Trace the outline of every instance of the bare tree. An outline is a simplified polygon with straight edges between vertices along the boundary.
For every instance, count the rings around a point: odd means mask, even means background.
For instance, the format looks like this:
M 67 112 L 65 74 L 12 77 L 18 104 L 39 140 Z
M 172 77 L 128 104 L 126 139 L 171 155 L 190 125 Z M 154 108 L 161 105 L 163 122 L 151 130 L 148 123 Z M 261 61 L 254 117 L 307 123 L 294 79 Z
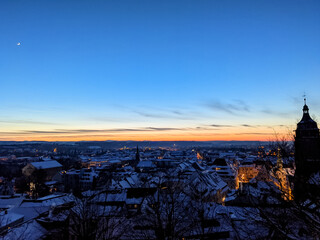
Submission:
M 178 176 L 175 176 L 171 173 L 167 173 L 157 177 L 156 186 L 156 191 L 144 199 L 144 202 L 141 215 L 136 217 L 133 221 L 135 221 L 135 229 L 141 229 L 140 234 L 143 238 L 152 239 L 175 239 L 183 237 L 187 232 L 192 224 L 191 212 L 192 210 L 190 197 L 184 192 L 185 184 Z
M 247 209 L 247 221 L 251 222 L 255 225 L 257 230 L 262 229 L 263 231 L 259 232 L 258 236 L 248 234 L 253 231 L 249 224 L 241 226 L 241 230 L 249 235 L 247 238 L 254 239 L 266 238 L 267 239 L 319 239 L 320 235 L 320 204 L 319 199 L 311 198 L 304 202 L 298 202 L 294 201 L 290 188 L 291 186 L 289 181 L 286 177 L 284 170 L 275 167 L 269 171 L 269 177 L 270 181 L 262 183 L 266 186 L 269 186 L 268 193 L 264 195 L 266 198 L 260 198 L 260 196 L 256 196 L 251 192 L 249 190 L 248 194 L 252 207 Z M 252 183 L 248 189 L 255 189 Z
M 78 198 L 76 200 L 75 205 L 71 210 L 69 218 L 69 234 L 75 237 L 80 240 L 101 239 L 119 239 L 125 232 L 128 222 L 125 215 L 122 211 L 121 207 L 115 206 L 111 206 L 98 204 L 95 200 L 98 196 L 100 203 L 104 201 L 100 198 L 103 198 L 106 203 L 108 194 L 107 192 L 99 192 L 88 197 Z
M 294 136 L 293 132 L 288 129 L 286 134 L 280 134 L 275 131 L 274 132 L 273 138 L 269 141 L 269 146 L 273 152 L 277 152 L 280 151 L 281 157 L 286 160 L 293 156 L 294 154 Z

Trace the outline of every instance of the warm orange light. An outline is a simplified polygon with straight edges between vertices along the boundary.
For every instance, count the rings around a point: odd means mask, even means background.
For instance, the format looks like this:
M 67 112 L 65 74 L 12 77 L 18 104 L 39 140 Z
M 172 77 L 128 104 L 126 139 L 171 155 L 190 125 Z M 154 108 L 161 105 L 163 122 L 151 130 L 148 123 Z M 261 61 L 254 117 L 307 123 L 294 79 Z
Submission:
M 210 129 L 184 128 L 175 130 L 151 130 L 142 131 L 137 128 L 137 131 L 132 130 L 127 132 L 125 131 L 112 131 L 101 132 L 93 130 L 90 134 L 86 133 L 58 133 L 36 133 L 28 134 L 16 132 L 12 134 L 9 133 L 0 135 L 0 141 L 74 141 L 83 141 L 81 140 L 96 141 L 115 140 L 122 141 L 126 140 L 143 141 L 145 140 L 150 141 L 225 141 L 229 141 L 233 140 L 240 141 L 269 141 L 274 137 L 274 132 L 269 128 L 263 128 L 261 129 L 255 128 L 251 130 L 241 128 L 223 129 L 220 132 Z

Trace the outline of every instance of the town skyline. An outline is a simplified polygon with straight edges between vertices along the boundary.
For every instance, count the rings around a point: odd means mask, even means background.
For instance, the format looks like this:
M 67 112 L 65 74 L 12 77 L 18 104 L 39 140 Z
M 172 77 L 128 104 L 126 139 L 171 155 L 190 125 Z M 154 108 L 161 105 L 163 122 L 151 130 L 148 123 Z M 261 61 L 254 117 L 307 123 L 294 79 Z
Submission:
M 195 1 L 137 1 L 93 1 L 53 1 L 2 1 L 0 5 L 0 29 L 3 35 L 0 39 L 0 86 L 2 90 L 0 97 L 0 141 L 103 141 L 107 140 L 166 141 L 213 141 L 217 140 L 268 141 L 274 138 L 275 133 L 282 134 L 292 133 L 301 117 L 304 93 L 312 116 L 317 121 L 320 115 L 319 82 L 320 72 L 320 1 L 283 1 L 279 2 L 265 1 L 204 1 L 200 3 Z

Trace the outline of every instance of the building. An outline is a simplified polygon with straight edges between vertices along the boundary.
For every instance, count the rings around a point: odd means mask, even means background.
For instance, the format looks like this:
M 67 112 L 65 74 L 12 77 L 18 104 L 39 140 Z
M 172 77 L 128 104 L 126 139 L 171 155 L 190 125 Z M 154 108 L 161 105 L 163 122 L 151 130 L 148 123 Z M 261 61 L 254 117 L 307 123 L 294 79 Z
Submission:
M 96 184 L 96 181 L 98 177 L 98 175 L 93 169 L 89 169 L 83 168 L 80 171 L 79 179 L 80 189 L 83 190 L 89 190 L 94 188 Z
M 305 104 L 303 108 L 303 115 L 301 121 L 297 125 L 295 137 L 295 165 L 296 163 L 295 180 L 294 194 L 296 200 L 303 200 L 309 197 L 310 194 L 314 195 L 315 194 L 319 195 L 318 188 L 316 185 L 316 181 L 312 182 L 312 177 L 317 175 L 320 171 L 320 140 L 319 129 L 316 122 L 312 120 L 309 114 L 309 109 L 307 105 L 305 99 Z
M 242 184 L 244 184 L 248 183 L 254 178 L 258 176 L 259 172 L 258 168 L 256 166 L 253 161 L 249 160 L 251 159 L 249 158 L 247 159 L 241 163 L 242 164 L 238 167 L 237 180 L 237 187 L 242 187 Z
M 152 172 L 156 171 L 156 165 L 150 160 L 143 160 L 145 161 L 141 161 L 137 164 L 136 169 L 136 171 L 141 172 Z
M 227 183 L 230 189 L 234 189 L 236 186 L 236 180 L 235 176 L 232 171 L 230 167 L 224 158 L 216 158 L 213 163 L 212 168 L 212 169 L 216 171 L 223 181 Z
M 24 174 L 27 178 L 28 177 L 36 170 L 40 170 L 41 169 L 45 171 L 46 175 L 46 179 L 47 181 L 51 181 L 54 176 L 60 171 L 62 170 L 62 165 L 56 161 L 42 161 L 40 162 L 32 162 L 27 164 L 22 170 L 23 176 Z
M 81 189 L 80 186 L 80 170 L 73 169 L 69 169 L 71 170 L 61 172 L 54 177 L 54 180 L 56 180 L 63 183 L 63 191 L 66 192 L 73 192 Z

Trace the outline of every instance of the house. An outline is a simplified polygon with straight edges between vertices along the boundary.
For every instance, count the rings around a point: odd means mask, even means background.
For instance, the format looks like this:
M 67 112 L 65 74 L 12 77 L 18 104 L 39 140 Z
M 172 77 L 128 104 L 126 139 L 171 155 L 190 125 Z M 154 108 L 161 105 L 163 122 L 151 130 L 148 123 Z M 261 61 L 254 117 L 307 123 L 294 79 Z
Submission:
M 56 161 L 52 160 L 54 161 L 50 161 L 32 162 L 27 164 L 22 170 L 23 175 L 27 177 L 31 175 L 35 170 L 39 170 L 41 169 L 45 171 L 46 175 L 46 179 L 47 181 L 51 181 L 54 176 L 60 171 L 62 170 L 62 165 Z
M 229 188 L 234 189 L 236 186 L 236 179 L 232 171 L 232 170 L 224 158 L 216 158 L 213 163 L 212 165 L 212 169 L 220 176 L 222 180 L 228 184 Z
M 137 164 L 136 169 L 139 172 L 151 172 L 156 170 L 156 165 L 150 160 L 143 160 L 145 161 L 141 161 Z
M 80 188 L 80 189 L 84 190 L 88 190 L 94 188 L 96 183 L 97 177 L 98 179 L 98 174 L 93 170 L 95 169 L 88 169 L 84 168 L 80 170 L 79 180 Z

